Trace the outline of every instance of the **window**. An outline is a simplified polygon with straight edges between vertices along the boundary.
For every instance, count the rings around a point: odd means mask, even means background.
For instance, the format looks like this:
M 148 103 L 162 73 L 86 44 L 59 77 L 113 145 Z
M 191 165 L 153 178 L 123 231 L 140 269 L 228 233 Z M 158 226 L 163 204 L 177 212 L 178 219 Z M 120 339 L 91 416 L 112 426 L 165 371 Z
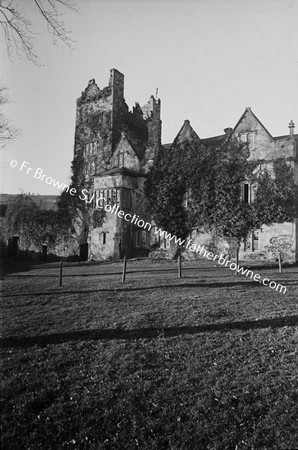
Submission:
M 255 199 L 256 192 L 257 188 L 257 184 L 255 183 L 251 183 L 250 186 L 250 203 L 252 203 Z
M 254 143 L 255 137 L 254 133 L 252 133 L 248 135 L 249 147 L 252 151 L 255 148 Z
M 242 186 L 242 199 L 244 203 L 250 203 L 250 187 L 249 183 L 244 183 Z
M 93 209 L 96 209 L 97 205 L 99 207 L 103 207 L 107 204 L 110 204 L 111 206 L 115 205 L 113 204 L 120 205 L 120 190 L 118 189 L 103 189 L 99 190 L 95 190 L 94 192 L 93 203 Z
M 112 199 L 112 203 L 113 205 L 116 204 L 116 190 L 114 189 L 113 188 L 111 197 Z
M 142 247 L 146 247 L 147 237 L 147 233 L 144 229 L 142 232 Z
M 118 188 L 116 191 L 116 205 L 120 205 L 120 191 Z
M 244 249 L 245 253 L 247 251 L 251 251 L 251 235 L 249 235 L 246 240 L 244 244 Z
M 87 158 L 88 158 L 95 154 L 95 153 L 97 149 L 97 143 L 95 142 L 91 142 L 87 144 L 86 145 L 84 151 L 84 157 Z
M 122 189 L 122 193 L 121 191 L 122 197 L 122 207 L 125 208 L 130 208 L 131 206 L 131 191 L 128 189 Z
M 105 245 L 107 241 L 107 236 L 108 232 L 102 232 L 102 245 Z
M 258 251 L 259 249 L 259 231 L 253 231 L 252 236 L 252 250 L 254 251 Z
M 243 133 L 239 135 L 239 138 L 240 142 L 244 143 L 248 143 L 249 149 L 252 150 L 255 148 L 255 133 Z
M 259 235 L 260 231 L 259 230 L 255 230 L 249 235 L 245 243 L 244 244 L 244 251 L 251 251 L 249 252 L 259 251 Z
M 112 191 L 113 190 L 109 189 L 107 191 L 107 204 L 112 204 Z
M 7 205 L 5 204 L 1 204 L 0 207 L 0 215 L 1 217 L 5 217 L 6 212 L 7 208 Z
M 142 239 L 142 230 L 136 230 L 136 247 L 141 247 Z
M 154 241 L 154 245 L 156 245 L 160 246 L 160 236 L 156 234 L 157 227 L 156 226 L 152 228 L 152 235 L 150 236 L 153 236 Z
M 147 232 L 143 230 L 136 230 L 136 247 L 146 247 L 147 243 Z

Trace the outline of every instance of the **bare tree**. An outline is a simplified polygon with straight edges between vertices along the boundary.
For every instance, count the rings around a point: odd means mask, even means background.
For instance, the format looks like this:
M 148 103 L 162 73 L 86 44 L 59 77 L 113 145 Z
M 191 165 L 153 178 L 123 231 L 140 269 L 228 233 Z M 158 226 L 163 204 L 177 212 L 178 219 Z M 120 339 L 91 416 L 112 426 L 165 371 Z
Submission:
M 14 127 L 10 122 L 8 118 L 0 112 L 0 149 L 4 148 L 6 144 L 16 137 L 19 133 L 19 130 Z M 0 106 L 2 110 L 3 105 L 8 103 L 9 99 L 8 101 L 7 88 L 5 87 L 0 85 Z
M 39 57 L 34 50 L 34 33 L 32 29 L 33 25 L 31 21 L 21 9 L 18 0 L 0 0 L 0 23 L 3 30 L 9 57 L 25 55 L 28 59 L 37 65 Z M 60 6 L 76 12 L 78 10 L 72 0 L 26 0 L 26 3 L 30 1 L 36 7 L 46 24 L 49 32 L 53 35 L 54 43 L 57 39 L 62 41 L 71 48 L 73 41 L 70 36 L 71 32 L 66 29 L 60 10 Z

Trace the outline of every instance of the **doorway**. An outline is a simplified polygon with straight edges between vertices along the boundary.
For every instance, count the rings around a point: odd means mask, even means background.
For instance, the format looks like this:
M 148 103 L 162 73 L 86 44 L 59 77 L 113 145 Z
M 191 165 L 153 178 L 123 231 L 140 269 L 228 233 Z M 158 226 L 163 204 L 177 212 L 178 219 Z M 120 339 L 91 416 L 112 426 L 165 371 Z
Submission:
M 87 261 L 88 259 L 88 243 L 84 243 L 86 244 L 81 244 L 80 247 L 80 260 L 83 261 Z

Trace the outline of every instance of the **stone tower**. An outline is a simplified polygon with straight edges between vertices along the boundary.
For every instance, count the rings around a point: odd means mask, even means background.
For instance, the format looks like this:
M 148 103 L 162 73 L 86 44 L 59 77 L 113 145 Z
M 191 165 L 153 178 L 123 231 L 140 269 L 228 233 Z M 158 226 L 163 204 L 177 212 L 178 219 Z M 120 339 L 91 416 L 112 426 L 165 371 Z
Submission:
M 86 88 L 77 100 L 74 158 L 81 186 L 89 190 L 90 208 L 98 208 L 97 198 L 105 198 L 104 203 L 114 205 L 120 208 L 128 214 L 138 214 L 147 220 L 151 220 L 150 212 L 144 195 L 143 188 L 147 172 L 155 157 L 161 145 L 160 100 L 151 95 L 147 104 L 142 107 L 137 103 L 130 111 L 124 99 L 124 75 L 115 69 L 111 69 L 109 83 L 103 90 L 98 87 L 94 79 L 90 80 Z M 83 226 L 88 230 L 85 242 L 81 244 L 85 248 L 89 258 L 99 259 L 118 258 L 124 256 L 140 255 L 148 253 L 150 238 L 148 231 L 141 230 L 136 226 L 110 214 L 106 214 L 105 220 L 101 227 L 95 228 L 91 224 Z
M 134 148 L 140 161 L 140 171 L 146 172 L 149 164 L 151 164 L 161 144 L 160 100 L 151 96 L 148 102 L 142 109 L 137 102 L 135 106 L 130 112 L 124 98 L 124 75 L 115 69 L 111 69 L 109 83 L 103 90 L 98 87 L 94 79 L 90 80 L 86 88 L 77 100 L 76 109 L 76 122 L 74 156 L 80 159 L 80 174 L 88 188 L 92 186 L 92 177 L 109 169 L 114 151 L 123 132 Z

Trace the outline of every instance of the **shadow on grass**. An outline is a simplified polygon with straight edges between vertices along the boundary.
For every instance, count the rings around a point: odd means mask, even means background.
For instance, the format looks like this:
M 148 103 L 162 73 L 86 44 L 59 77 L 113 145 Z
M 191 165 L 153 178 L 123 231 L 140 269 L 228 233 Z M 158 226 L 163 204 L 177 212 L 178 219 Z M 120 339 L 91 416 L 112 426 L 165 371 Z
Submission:
M 101 272 L 89 274 L 90 273 L 82 274 L 77 273 L 71 274 L 63 274 L 63 278 L 84 277 L 93 277 L 110 276 L 117 275 L 121 276 L 122 275 L 122 271 L 118 271 L 120 272 Z M 56 274 L 48 274 L 50 275 L 42 274 L 20 274 L 16 275 L 10 275 L 10 277 L 31 278 L 56 278 L 59 276 Z M 177 271 L 174 269 L 170 269 L 150 270 L 150 269 L 146 271 L 144 270 L 126 271 L 126 275 L 137 273 L 146 273 L 150 272 L 151 273 L 170 272 L 174 273 Z M 59 270 L 57 266 L 57 274 Z
M 240 322 L 232 322 L 209 324 L 194 326 L 171 327 L 165 328 L 144 328 L 128 330 L 122 329 L 102 329 L 75 331 L 45 335 L 25 337 L 13 336 L 0 339 L 0 344 L 2 348 L 15 347 L 19 347 L 23 348 L 35 346 L 35 345 L 42 346 L 78 341 L 119 340 L 154 339 L 160 337 L 169 338 L 188 334 L 192 335 L 207 332 L 228 332 L 234 330 L 250 330 L 266 328 L 273 328 L 290 327 L 298 325 L 298 315 L 290 316 L 270 318 L 256 321 L 255 320 Z
M 176 284 L 158 285 L 160 286 L 153 285 L 153 286 L 125 288 L 119 287 L 110 288 L 87 290 L 63 290 L 63 287 L 56 290 L 47 291 L 39 292 L 30 292 L 14 294 L 5 294 L 5 292 L 1 293 L 3 298 L 28 297 L 52 295 L 79 294 L 94 294 L 103 292 L 126 293 L 124 292 L 143 291 L 161 289 L 193 288 L 220 288 L 225 287 L 244 286 L 247 288 L 255 288 L 256 286 L 268 288 L 268 287 L 261 284 L 252 280 L 248 280 L 244 281 L 237 281 L 213 283 L 186 283 Z
M 57 270 L 57 274 L 54 273 L 50 274 L 13 274 L 13 272 L 7 274 L 9 277 L 24 278 L 57 278 L 59 271 L 60 267 L 58 264 L 55 268 L 54 266 L 33 267 L 33 269 L 46 269 Z M 68 274 L 64 273 L 62 278 L 85 277 L 98 277 L 107 276 L 122 275 L 122 267 L 120 271 L 110 272 L 86 273 L 78 273 Z M 177 273 L 177 269 L 176 267 L 164 269 L 162 268 L 157 269 L 157 268 L 152 269 L 148 267 L 148 269 L 144 270 L 134 269 L 136 270 L 127 270 L 126 275 L 136 274 L 141 273 L 151 273 L 149 274 L 158 273 Z M 194 272 L 195 271 L 210 271 L 214 269 L 213 267 L 186 267 L 182 269 L 184 273 L 188 271 Z M 185 276 L 185 278 L 194 278 L 194 276 Z M 70 267 L 75 267 L 63 265 L 63 268 Z M 30 268 L 23 270 L 30 270 L 31 266 Z M 22 270 L 18 270 L 18 272 L 22 272 Z
M 30 271 L 32 268 L 32 262 L 28 261 L 16 261 L 9 259 L 1 259 L 0 263 L 1 269 L 1 276 L 4 276 L 10 274 L 21 272 Z

